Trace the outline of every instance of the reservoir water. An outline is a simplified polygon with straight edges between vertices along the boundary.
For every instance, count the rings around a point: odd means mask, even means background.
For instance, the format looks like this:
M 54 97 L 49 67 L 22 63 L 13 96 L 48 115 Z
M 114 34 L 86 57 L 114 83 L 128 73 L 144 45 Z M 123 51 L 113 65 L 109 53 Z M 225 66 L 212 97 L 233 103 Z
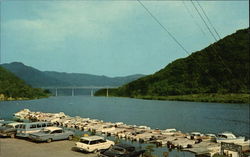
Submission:
M 225 131 L 230 131 L 239 136 L 244 136 L 249 138 L 249 124 L 250 120 L 249 115 L 249 104 L 232 104 L 210 103 L 193 102 L 173 101 L 144 100 L 125 98 L 78 96 L 59 96 L 57 97 L 52 97 L 43 99 L 24 101 L 0 101 L 0 118 L 6 119 L 10 119 L 13 113 L 25 108 L 32 110 L 30 111 L 53 112 L 63 112 L 71 116 L 77 116 L 114 122 L 123 122 L 127 124 L 146 125 L 152 128 L 166 129 L 169 128 L 175 128 L 183 132 L 187 132 L 198 131 L 204 133 L 217 133 Z
M 23 101 L 0 101 L 0 119 L 11 119 L 13 114 L 14 113 L 28 107 L 31 111 L 52 112 L 63 112 L 68 115 L 72 116 L 76 116 L 113 122 L 123 122 L 127 124 L 146 125 L 152 128 L 166 129 L 169 128 L 175 128 L 183 132 L 187 132 L 198 131 L 204 133 L 217 133 L 225 131 L 230 131 L 239 136 L 244 136 L 249 138 L 249 104 L 232 104 L 210 103 L 193 102 L 171 101 L 165 101 L 147 100 L 124 98 L 80 96 L 59 96 L 57 97 L 52 97 L 43 99 Z M 169 157 L 194 157 L 193 153 L 174 150 L 168 150 L 167 147 L 160 147 L 158 148 L 154 148 L 153 154 L 158 157 L 161 157 L 164 152 L 169 152 Z M 122 142 L 124 142 L 139 146 L 145 149 L 146 145 L 123 140 Z M 110 140 L 115 140 L 112 136 Z

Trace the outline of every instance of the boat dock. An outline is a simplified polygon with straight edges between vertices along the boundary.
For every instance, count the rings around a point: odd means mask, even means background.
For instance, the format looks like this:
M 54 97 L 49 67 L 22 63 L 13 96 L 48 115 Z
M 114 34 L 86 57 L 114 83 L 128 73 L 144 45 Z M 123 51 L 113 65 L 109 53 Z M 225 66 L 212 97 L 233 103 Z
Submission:
M 208 134 L 204 135 L 197 132 L 189 133 L 183 133 L 174 129 L 169 129 L 163 130 L 157 129 L 153 129 L 147 126 L 128 125 L 121 122 L 111 123 L 113 122 L 105 122 L 101 120 L 96 119 L 84 118 L 78 117 L 80 116 L 73 117 L 66 115 L 62 112 L 58 113 L 54 113 L 32 112 L 28 109 L 24 109 L 14 114 L 15 117 L 19 119 L 25 119 L 35 121 L 43 121 L 50 122 L 58 126 L 77 129 L 80 130 L 93 132 L 99 134 L 104 134 L 108 136 L 113 136 L 139 142 L 148 143 L 153 143 L 159 146 L 166 146 L 172 149 L 180 149 L 184 151 L 188 151 L 196 154 L 197 155 L 203 155 L 212 156 L 213 154 L 220 153 L 221 149 L 221 144 L 216 142 L 215 138 L 212 134 Z M 248 140 L 243 144 L 248 146 L 249 150 L 250 141 Z

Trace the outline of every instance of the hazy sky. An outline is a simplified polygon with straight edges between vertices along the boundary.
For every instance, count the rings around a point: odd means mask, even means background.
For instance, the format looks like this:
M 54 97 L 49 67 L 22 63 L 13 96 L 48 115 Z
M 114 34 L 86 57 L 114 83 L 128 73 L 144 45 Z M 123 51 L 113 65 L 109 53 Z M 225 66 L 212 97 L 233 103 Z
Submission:
M 23 0 L 1 1 L 1 45 L 2 63 L 7 63 L 15 61 L 23 62 L 25 64 L 43 70 L 86 73 L 111 76 L 122 76 L 139 73 L 144 74 L 151 74 L 163 68 L 169 63 L 179 58 L 188 56 L 153 19 L 137 1 L 89 1 L 85 0 L 81 1 L 42 1 L 28 0 L 24 1 Z M 192 5 L 191 1 L 141 1 L 154 15 L 177 39 L 190 53 L 206 47 L 214 41 Z M 200 2 L 214 26 L 222 37 L 233 33 L 238 29 L 247 28 L 249 23 L 248 11 L 249 9 L 248 1 L 202 1 Z

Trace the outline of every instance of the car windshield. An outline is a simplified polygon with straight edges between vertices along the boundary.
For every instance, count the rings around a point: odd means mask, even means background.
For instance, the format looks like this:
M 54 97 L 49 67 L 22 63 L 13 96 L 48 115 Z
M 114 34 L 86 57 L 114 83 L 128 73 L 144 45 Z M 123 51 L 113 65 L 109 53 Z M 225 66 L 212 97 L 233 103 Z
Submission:
M 50 133 L 50 130 L 49 130 L 44 129 L 39 132 L 43 133 L 48 134 Z
M 225 135 L 219 134 L 218 137 L 221 138 L 227 138 L 227 136 Z
M 81 139 L 80 142 L 85 144 L 89 144 L 89 141 L 87 140 Z
M 9 128 L 15 128 L 11 125 L 7 125 L 4 127 Z
M 125 152 L 126 151 L 122 148 L 114 146 L 114 147 L 111 148 L 111 152 L 112 151 L 118 154 L 124 154 Z

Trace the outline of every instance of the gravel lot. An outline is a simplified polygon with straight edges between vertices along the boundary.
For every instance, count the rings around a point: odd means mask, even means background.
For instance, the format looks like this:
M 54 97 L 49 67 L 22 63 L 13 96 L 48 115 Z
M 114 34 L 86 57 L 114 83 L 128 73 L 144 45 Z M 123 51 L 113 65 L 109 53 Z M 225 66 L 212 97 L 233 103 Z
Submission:
M 76 142 L 70 141 L 57 141 L 49 143 L 36 143 L 29 141 L 21 139 L 4 138 L 0 138 L 0 157 L 96 157 L 97 155 L 91 153 L 87 154 L 80 152 L 73 151 L 71 150 L 75 143 Z

